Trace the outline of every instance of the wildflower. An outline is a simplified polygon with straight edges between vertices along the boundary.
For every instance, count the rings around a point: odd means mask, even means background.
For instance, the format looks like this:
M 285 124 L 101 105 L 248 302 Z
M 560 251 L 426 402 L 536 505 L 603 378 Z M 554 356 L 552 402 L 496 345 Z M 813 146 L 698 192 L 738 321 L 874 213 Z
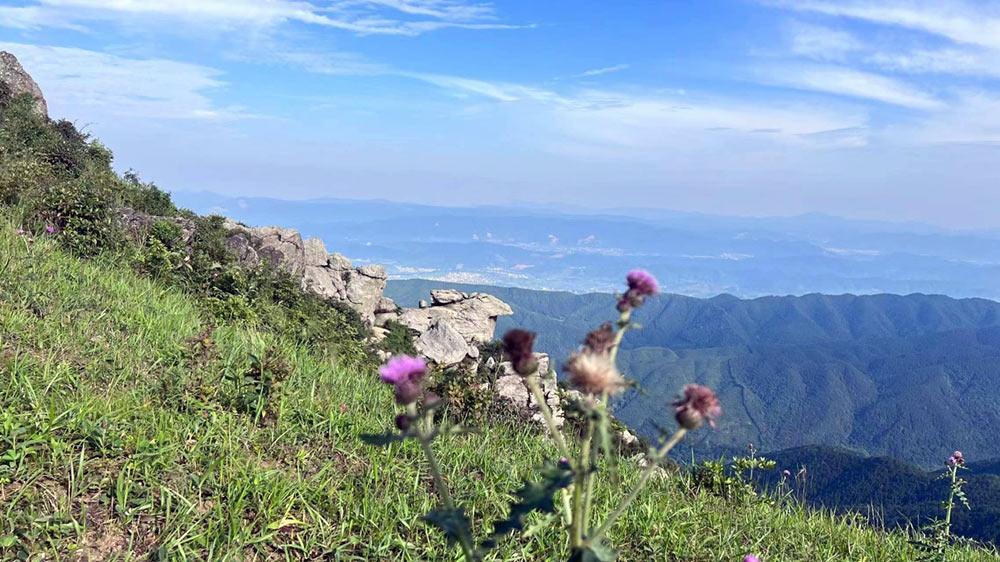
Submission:
M 505 353 L 512 363 L 515 371 L 522 376 L 527 376 L 535 374 L 538 370 L 538 362 L 533 353 L 533 346 L 535 337 L 535 333 L 520 329 L 514 329 L 507 332 L 503 338 L 503 348 Z
M 397 385 L 405 381 L 418 381 L 427 373 L 427 367 L 426 363 L 423 359 L 411 356 L 401 355 L 391 359 L 379 369 L 380 376 L 382 381 L 388 384 Z
M 422 359 L 405 355 L 393 358 L 379 369 L 382 382 L 394 385 L 394 392 L 397 403 L 401 405 L 413 404 L 422 394 L 422 389 L 419 382 L 426 375 L 427 369 L 426 362 Z
M 659 286 L 657 281 L 654 276 L 646 271 L 637 269 L 629 272 L 626 277 L 629 288 L 627 292 L 620 297 L 617 307 L 619 311 L 623 313 L 639 306 L 643 303 L 646 297 L 653 296 L 659 292 Z
M 608 322 L 603 324 L 598 328 L 588 333 L 584 341 L 584 348 L 588 351 L 595 354 L 604 354 L 609 353 L 614 345 L 614 334 L 611 323 Z
M 787 479 L 791 477 L 791 472 L 787 469 L 786 469 L 782 471 L 782 477 Z
M 609 355 L 583 352 L 574 354 L 567 363 L 566 368 L 569 373 L 569 380 L 572 385 L 583 392 L 594 395 L 599 395 L 604 393 L 613 394 L 621 391 L 625 385 L 625 380 L 611 361 Z
M 761 562 L 759 558 L 757 556 L 748 554 L 744 557 L 743 562 Z
M 45 226 L 45 232 L 48 234 L 54 234 L 56 230 L 56 229 L 53 225 L 49 224 Z
M 411 425 L 413 420 L 409 415 L 403 414 L 398 414 L 395 419 L 395 425 L 399 430 L 404 432 L 408 430 Z
M 950 467 L 959 466 L 963 466 L 965 463 L 964 457 L 961 451 L 955 451 L 947 460 L 947 465 Z
M 689 430 L 698 429 L 706 419 L 713 428 L 716 419 L 721 416 L 722 410 L 718 398 L 712 390 L 705 386 L 694 384 L 684 386 L 684 397 L 673 404 L 675 408 L 675 418 L 680 426 Z

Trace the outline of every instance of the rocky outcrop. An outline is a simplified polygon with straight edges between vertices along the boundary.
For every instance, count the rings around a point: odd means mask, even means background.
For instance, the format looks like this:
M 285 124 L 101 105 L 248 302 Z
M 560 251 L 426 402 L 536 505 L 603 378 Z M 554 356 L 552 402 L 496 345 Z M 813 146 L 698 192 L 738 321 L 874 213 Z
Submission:
M 30 94 L 35 101 L 35 108 L 38 113 L 47 117 L 47 104 L 40 88 L 30 75 L 25 71 L 15 56 L 7 51 L 0 51 L 0 84 L 12 97 L 24 94 Z
M 512 310 L 507 304 L 493 296 L 481 293 L 464 293 L 453 290 L 433 290 L 431 294 L 431 302 L 417 308 L 406 308 L 391 314 L 381 314 L 377 316 L 377 324 L 393 320 L 413 330 L 418 334 L 414 345 L 419 352 L 439 365 L 453 365 L 468 357 L 475 359 L 479 354 L 479 345 L 493 340 L 497 317 L 512 314 Z
M 340 254 L 328 253 L 322 241 L 316 238 L 303 239 L 300 233 L 294 229 L 270 226 L 251 228 L 229 221 L 225 225 L 230 233 L 226 242 L 228 248 L 246 265 L 255 266 L 265 262 L 280 268 L 301 279 L 303 289 L 323 297 L 348 304 L 370 325 L 374 325 L 376 313 L 387 307 L 383 293 L 388 277 L 381 266 L 373 265 L 354 267 L 348 258 Z
M 498 365 L 500 374 L 496 379 L 494 386 L 494 399 L 518 413 L 522 418 L 528 419 L 547 429 L 544 418 L 539 408 L 538 403 L 526 388 L 520 375 L 515 372 L 513 366 L 510 362 L 505 361 Z M 539 365 L 538 374 L 546 403 L 552 412 L 557 426 L 561 427 L 565 421 L 554 371 L 550 371 L 550 361 L 548 355 L 536 352 L 535 356 Z

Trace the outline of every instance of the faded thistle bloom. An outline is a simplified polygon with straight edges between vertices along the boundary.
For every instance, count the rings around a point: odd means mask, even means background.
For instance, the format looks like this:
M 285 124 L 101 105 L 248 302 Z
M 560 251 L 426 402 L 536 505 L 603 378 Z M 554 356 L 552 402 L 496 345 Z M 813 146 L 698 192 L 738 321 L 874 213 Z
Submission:
M 427 373 L 427 366 L 425 361 L 420 358 L 403 355 L 391 359 L 379 369 L 381 380 L 386 383 L 393 385 L 397 402 L 401 405 L 405 405 L 413 403 L 421 396 L 422 392 L 420 381 Z
M 951 456 L 947 460 L 947 465 L 950 467 L 959 466 L 963 466 L 965 463 L 964 457 L 961 451 L 954 451 Z
M 600 395 L 604 393 L 613 394 L 620 392 L 625 386 L 625 381 L 607 354 L 598 354 L 586 352 L 572 354 L 566 365 L 566 369 L 569 374 L 569 381 L 577 389 L 585 393 L 593 395 Z
M 715 420 L 721 416 L 722 412 L 721 406 L 716 395 L 710 388 L 695 384 L 690 384 L 685 386 L 683 390 L 684 396 L 673 404 L 675 408 L 675 418 L 680 426 L 689 430 L 697 429 L 707 420 L 711 426 L 715 427 Z
M 611 323 L 606 322 L 596 329 L 588 333 L 584 341 L 584 345 L 585 351 L 596 354 L 608 354 L 614 346 L 615 335 Z
M 642 305 L 646 297 L 653 296 L 659 292 L 659 285 L 655 277 L 647 271 L 637 269 L 629 272 L 626 277 L 629 288 L 620 298 L 617 307 L 620 312 L 625 312 Z
M 503 348 L 506 355 L 512 363 L 515 371 L 522 376 L 527 376 L 535 374 L 538 370 L 539 366 L 538 362 L 533 353 L 533 346 L 536 334 L 532 332 L 520 329 L 512 329 L 505 334 L 503 338 Z

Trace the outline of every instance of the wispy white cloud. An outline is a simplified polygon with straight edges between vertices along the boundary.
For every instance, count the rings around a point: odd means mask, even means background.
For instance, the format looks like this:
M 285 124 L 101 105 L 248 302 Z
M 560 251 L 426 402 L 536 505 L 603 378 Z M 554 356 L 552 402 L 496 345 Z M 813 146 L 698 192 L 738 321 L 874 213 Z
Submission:
M 864 46 L 863 42 L 849 32 L 824 26 L 796 22 L 788 26 L 790 49 L 793 54 L 817 60 L 832 61 L 842 61 L 851 53 L 861 50 Z
M 955 42 L 1000 49 L 1000 4 L 985 2 L 969 2 L 950 0 L 839 0 L 835 2 L 826 0 L 785 0 L 772 3 L 794 10 L 855 19 L 920 31 L 944 37 Z
M 239 107 L 219 107 L 211 99 L 207 93 L 224 85 L 217 70 L 204 66 L 162 59 L 133 59 L 83 49 L 0 42 L 0 49 L 16 53 L 21 62 L 41 86 L 55 115 L 126 116 L 175 119 L 224 120 L 251 117 Z
M 23 28 L 75 25 L 79 27 L 89 21 L 112 21 L 140 17 L 179 20 L 202 26 L 216 26 L 233 27 L 242 26 L 271 27 L 288 23 L 295 23 L 339 29 L 361 35 L 396 35 L 413 36 L 445 28 L 486 29 L 510 29 L 529 26 L 500 23 L 496 21 L 493 7 L 488 4 L 470 4 L 454 0 L 344 0 L 323 5 L 303 0 L 35 0 L 36 4 L 0 12 L 0 25 Z
M 943 106 L 943 102 L 931 95 L 902 81 L 870 72 L 835 66 L 825 66 L 793 65 L 767 69 L 761 72 L 761 79 L 766 82 L 777 85 L 838 95 L 879 101 L 884 103 L 916 109 L 935 109 Z
M 592 77 L 614 73 L 626 70 L 630 68 L 630 65 L 626 64 L 619 64 L 612 66 L 604 67 L 587 70 L 579 74 L 578 77 Z

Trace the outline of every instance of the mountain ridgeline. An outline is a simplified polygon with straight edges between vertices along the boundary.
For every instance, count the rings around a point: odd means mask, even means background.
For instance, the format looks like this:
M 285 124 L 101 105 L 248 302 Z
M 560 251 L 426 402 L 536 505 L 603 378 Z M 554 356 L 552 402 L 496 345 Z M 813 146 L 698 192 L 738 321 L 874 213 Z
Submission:
M 642 328 L 627 334 L 620 353 L 625 374 L 638 382 L 641 390 L 629 392 L 615 404 L 615 416 L 645 437 L 656 437 L 660 425 L 669 427 L 672 412 L 667 405 L 687 381 L 697 381 L 717 389 L 726 413 L 717 431 L 703 432 L 691 446 L 695 455 L 710 456 L 744 451 L 749 442 L 766 451 L 817 444 L 847 447 L 868 455 L 887 456 L 925 467 L 938 467 L 953 449 L 962 449 L 970 459 L 1000 458 L 1000 312 L 1000 303 L 983 299 L 955 299 L 934 295 L 810 295 L 795 297 L 768 297 L 746 300 L 726 295 L 703 299 L 667 294 L 648 301 L 635 318 Z M 612 294 L 578 294 L 456 284 L 463 291 L 486 291 L 510 303 L 515 315 L 500 320 L 499 332 L 515 325 L 539 332 L 538 347 L 552 355 L 558 365 L 597 323 L 615 317 Z M 391 280 L 386 293 L 404 306 L 415 301 L 436 281 Z

